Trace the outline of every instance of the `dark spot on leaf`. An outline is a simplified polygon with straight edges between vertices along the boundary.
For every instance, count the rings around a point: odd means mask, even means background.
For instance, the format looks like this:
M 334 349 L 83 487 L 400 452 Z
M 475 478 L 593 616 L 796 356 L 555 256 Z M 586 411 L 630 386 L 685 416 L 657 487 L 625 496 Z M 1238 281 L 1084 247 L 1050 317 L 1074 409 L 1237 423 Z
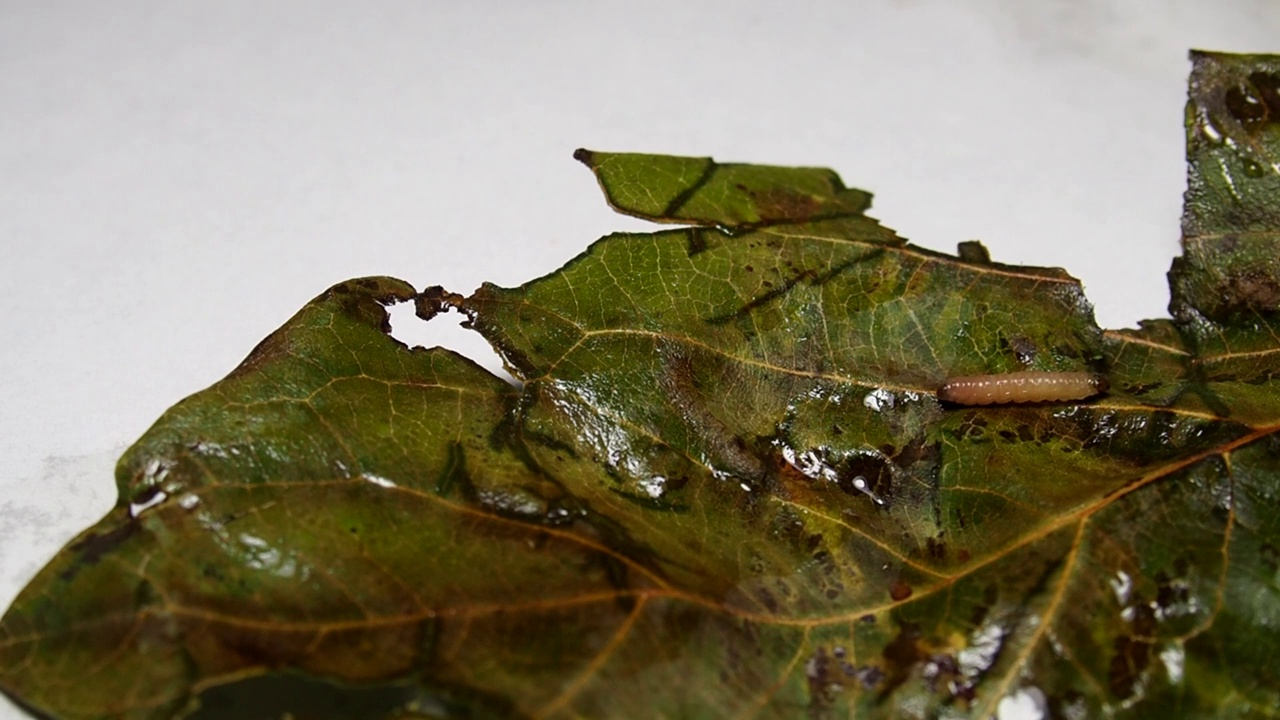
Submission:
M 470 499 L 475 497 L 475 489 L 470 477 L 466 471 L 465 454 L 461 444 L 455 442 L 448 446 L 448 453 L 446 462 L 436 484 L 436 493 L 441 497 L 448 498 L 457 489 Z
M 1274 545 L 1270 543 L 1264 543 L 1260 548 L 1259 555 L 1261 560 L 1264 565 L 1271 573 L 1275 573 L 1280 570 L 1280 550 Z
M 1247 76 L 1246 81 L 1227 88 L 1224 94 L 1223 103 L 1230 115 L 1251 134 L 1257 134 L 1267 125 L 1275 122 L 1280 116 L 1280 96 L 1277 91 L 1280 80 L 1275 74 L 1262 71 L 1255 71 Z
M 704 228 L 695 227 L 688 230 L 688 236 L 687 255 L 692 258 L 706 251 L 710 247 L 705 233 L 709 232 Z
M 1181 577 L 1185 576 L 1189 569 L 1190 565 L 1186 557 L 1181 556 L 1174 559 L 1173 566 L 1174 572 L 1176 576 Z
M 982 624 L 990 610 L 990 606 L 983 604 L 975 604 L 969 618 L 970 624 L 976 627 Z
M 767 588 L 759 587 L 756 592 L 757 598 L 764 607 L 771 613 L 777 614 L 781 608 L 780 604 L 768 590 Z
M 68 550 L 77 554 L 75 561 L 59 575 L 63 581 L 71 581 L 80 570 L 99 561 L 133 536 L 141 528 L 135 518 L 124 517 L 122 523 L 107 532 L 94 533 L 68 546 Z
M 887 505 L 891 502 L 894 494 L 892 470 L 884 457 L 878 454 L 858 453 L 846 457 L 835 464 L 836 474 L 836 483 L 842 492 L 855 497 L 865 497 L 870 496 L 878 499 Z M 860 479 L 863 487 L 857 487 Z
M 823 648 L 817 647 L 805 663 L 805 673 L 809 694 L 809 711 L 811 715 L 820 715 L 834 700 L 831 676 L 830 660 Z
M 1190 602 L 1190 586 L 1181 576 L 1185 574 L 1186 568 L 1185 559 L 1180 558 L 1175 563 L 1175 570 L 1179 573 L 1179 577 L 1170 577 L 1163 572 L 1158 572 L 1155 577 L 1157 587 L 1155 603 L 1158 608 L 1166 611 L 1178 607 L 1186 607 Z M 1183 565 L 1179 569 L 1178 565 Z
M 1037 348 L 1035 343 L 1031 339 L 1021 335 L 1015 335 L 1009 339 L 1009 346 L 1019 363 L 1025 366 L 1031 365 L 1034 361 L 1037 355 Z
M 1255 89 L 1258 96 L 1267 107 L 1269 118 L 1273 121 L 1280 117 L 1280 75 L 1272 72 L 1256 71 L 1249 74 L 1248 79 Z
M 1266 106 L 1243 87 L 1238 86 L 1227 89 L 1225 96 L 1225 105 L 1233 117 L 1248 129 L 1256 130 L 1266 118 L 1267 113 Z
M 856 671 L 856 676 L 864 688 L 868 690 L 873 689 L 884 680 L 886 676 L 883 670 L 876 666 L 872 665 L 868 665 Z
M 1130 623 L 1129 633 L 1117 637 L 1113 644 L 1114 653 L 1109 667 L 1108 678 L 1108 687 L 1114 697 L 1124 699 L 1131 697 L 1134 693 L 1141 678 L 1151 661 L 1153 650 L 1151 642 L 1146 639 L 1154 636 L 1156 623 L 1153 611 L 1137 596 L 1132 606 L 1134 616 Z
M 903 622 L 898 633 L 884 648 L 882 654 L 886 661 L 886 670 L 888 680 L 886 692 L 898 686 L 909 677 L 913 669 L 925 656 L 920 647 L 920 625 L 908 622 Z
M 945 559 L 947 553 L 945 542 L 935 537 L 930 537 L 926 539 L 926 550 L 927 554 L 932 560 L 939 561 Z
M 908 599 L 913 594 L 913 590 L 910 585 L 902 581 L 898 580 L 890 584 L 889 593 L 892 600 L 897 601 L 902 601 Z

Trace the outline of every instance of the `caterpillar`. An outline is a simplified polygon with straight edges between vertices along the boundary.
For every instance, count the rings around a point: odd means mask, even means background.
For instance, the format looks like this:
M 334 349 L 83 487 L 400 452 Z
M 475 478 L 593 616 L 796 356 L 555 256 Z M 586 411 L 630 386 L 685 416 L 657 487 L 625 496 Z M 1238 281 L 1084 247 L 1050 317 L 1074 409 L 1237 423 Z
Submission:
M 961 405 L 976 405 L 1041 402 L 1059 402 L 1085 399 L 1107 391 L 1109 387 L 1109 381 L 1102 375 L 1085 372 L 1060 372 L 1026 371 L 1009 373 L 955 377 L 947 379 L 937 391 L 937 398 L 941 401 Z

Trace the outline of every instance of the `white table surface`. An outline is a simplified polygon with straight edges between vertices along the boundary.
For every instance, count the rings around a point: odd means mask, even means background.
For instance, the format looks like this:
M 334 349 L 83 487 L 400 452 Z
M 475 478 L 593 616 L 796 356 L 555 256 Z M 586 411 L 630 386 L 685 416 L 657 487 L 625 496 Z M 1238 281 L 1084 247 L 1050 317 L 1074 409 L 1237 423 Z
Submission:
M 611 214 L 587 171 L 570 158 L 575 147 L 713 156 L 724 161 L 833 166 L 849 184 L 876 192 L 874 215 L 918 244 L 951 252 L 960 240 L 980 238 L 998 261 L 1066 267 L 1085 282 L 1103 326 L 1120 327 L 1167 314 L 1166 270 L 1176 251 L 1184 176 L 1182 116 L 1188 48 L 1280 52 L 1280 5 L 1272 0 L 1006 0 L 788 3 L 570 0 L 538 2 L 61 2 L 0 0 L 0 603 L 4 607 L 61 545 L 113 505 L 113 461 L 167 406 L 217 380 L 303 303 L 340 279 L 378 273 L 467 293 L 485 279 L 511 286 L 553 270 L 603 233 L 646 224 Z M 497 367 L 485 345 L 445 316 L 421 327 L 418 342 L 453 346 Z M 22 715 L 0 699 L 0 719 Z

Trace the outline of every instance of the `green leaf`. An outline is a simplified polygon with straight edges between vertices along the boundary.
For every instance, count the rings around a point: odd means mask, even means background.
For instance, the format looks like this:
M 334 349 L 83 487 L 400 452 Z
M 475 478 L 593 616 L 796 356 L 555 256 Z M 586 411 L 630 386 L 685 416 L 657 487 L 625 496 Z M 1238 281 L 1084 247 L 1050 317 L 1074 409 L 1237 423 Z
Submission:
M 119 506 L 55 557 L 0 621 L 0 686 L 36 712 L 55 718 L 278 718 L 991 717 L 1003 701 L 1031 701 L 1053 717 L 1269 717 L 1280 705 L 1280 524 L 1280 396 L 1275 383 L 1280 315 L 1276 198 L 1280 68 L 1272 58 L 1195 54 L 1188 116 L 1189 177 L 1184 252 L 1171 273 L 1173 318 L 1122 331 L 1100 331 L 1077 281 L 1061 270 L 998 265 L 974 244 L 951 256 L 914 247 L 864 214 L 870 199 L 827 170 L 715 164 L 712 160 L 579 151 L 615 209 L 679 226 L 659 233 L 609 235 L 558 271 L 514 289 L 485 286 L 469 298 L 384 277 L 352 280 L 326 291 L 265 340 L 228 378 L 172 407 L 119 462 Z M 934 391 L 949 376 L 1026 370 L 1105 372 L 1111 391 L 1086 401 L 973 407 L 939 404 Z M 410 300 L 423 318 L 458 308 L 502 355 L 522 386 L 515 388 L 447 349 L 408 349 L 387 335 L 386 305 Z
M 1184 253 L 1169 272 L 1172 291 L 1171 311 L 1197 352 L 1195 367 L 1207 379 L 1265 380 L 1280 371 L 1280 316 L 1280 263 L 1276 235 L 1280 227 L 1280 57 L 1193 53 L 1193 72 L 1187 112 L 1188 157 L 1190 168 L 1183 221 Z

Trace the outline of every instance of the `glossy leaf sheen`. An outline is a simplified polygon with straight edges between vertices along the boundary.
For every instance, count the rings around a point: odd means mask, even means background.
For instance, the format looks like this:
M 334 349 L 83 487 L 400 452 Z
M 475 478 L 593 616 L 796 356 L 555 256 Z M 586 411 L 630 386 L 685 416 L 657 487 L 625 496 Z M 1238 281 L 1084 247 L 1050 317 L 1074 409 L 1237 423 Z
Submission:
M 514 289 L 486 285 L 469 298 L 384 277 L 349 281 L 324 292 L 263 343 L 224 381 L 173 406 L 119 462 L 119 507 L 62 551 L 22 594 L 0 624 L 0 686 L 37 712 L 56 718 L 426 717 L 669 718 L 990 717 L 1005 697 L 1040 700 L 1051 717 L 1272 716 L 1280 705 L 1280 438 L 1280 248 L 1279 63 L 1273 58 L 1196 54 L 1187 119 L 1190 167 L 1183 254 L 1170 273 L 1173 317 L 1130 330 L 1101 332 L 1077 281 L 1061 270 L 996 265 L 974 244 L 955 257 L 915 248 L 864 214 L 871 200 L 827 170 L 717 164 L 707 159 L 579 152 L 617 210 L 680 226 L 659 233 L 609 235 L 555 273 Z M 1090 401 L 972 408 L 939 404 L 933 393 L 946 377 L 1025 370 L 1106 372 L 1112 390 Z M 499 351 L 524 387 L 515 389 L 448 349 L 407 349 L 387 335 L 385 304 L 414 300 L 423 318 L 456 307 Z

